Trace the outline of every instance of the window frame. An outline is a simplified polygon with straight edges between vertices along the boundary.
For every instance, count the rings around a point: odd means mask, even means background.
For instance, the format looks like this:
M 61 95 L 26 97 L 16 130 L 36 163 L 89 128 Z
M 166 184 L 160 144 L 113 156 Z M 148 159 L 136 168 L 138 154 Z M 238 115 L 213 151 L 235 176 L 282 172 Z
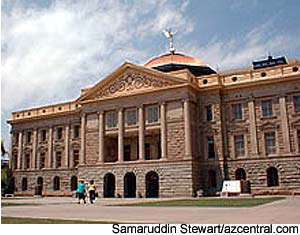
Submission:
M 118 115 L 117 111 L 113 110 L 111 111 L 109 111 L 105 112 L 105 125 L 106 129 L 114 129 L 118 127 Z
M 244 120 L 244 112 L 243 103 L 233 103 L 235 104 L 231 104 L 231 112 L 232 120 L 237 120 L 235 121 Z M 240 108 L 237 108 L 238 107 Z M 237 112 L 238 111 L 240 112 Z
M 267 131 L 269 132 L 264 132 L 265 149 L 265 152 L 267 156 L 276 154 L 277 153 L 276 140 L 276 132 L 274 131 Z M 268 141 L 268 139 L 271 135 L 271 133 L 274 138 L 274 145 L 270 146 L 268 144 L 270 140 L 270 138 Z
M 215 145 L 214 136 L 207 136 L 207 159 L 211 160 L 215 160 L 216 158 L 216 154 Z M 214 155 L 213 153 L 213 158 L 210 154 L 211 152 L 210 150 L 212 148 Z M 210 145 L 212 145 L 212 146 L 210 149 Z
M 240 157 L 244 157 L 246 153 L 245 142 L 245 135 L 243 134 L 237 134 L 239 135 L 234 135 L 234 147 L 235 157 L 239 158 Z M 238 146 L 241 142 L 242 139 L 242 151 L 240 150 L 239 149 L 240 146 Z M 238 142 L 238 138 L 240 138 L 240 143 Z
M 261 101 L 261 115 L 264 119 L 265 118 L 273 117 L 274 115 L 273 100 L 271 99 L 266 99 Z M 264 104 L 268 104 L 266 103 L 270 104 L 268 106 L 264 106 Z M 265 109 L 263 108 L 267 107 L 267 109 Z
M 205 117 L 207 122 L 211 122 L 214 121 L 214 110 L 213 106 L 214 108 L 213 104 L 209 104 L 205 106 L 205 111 L 206 117 Z
M 129 127 L 136 126 L 138 125 L 138 112 L 137 108 L 129 108 L 131 109 L 126 109 L 125 112 L 125 125 Z M 129 118 L 132 117 L 134 116 L 130 116 L 130 112 L 131 114 L 135 113 L 135 122 L 131 122 L 130 123 Z
M 293 105 L 294 113 L 299 113 L 300 111 L 300 95 L 293 95 Z M 297 104 L 296 99 L 299 99 Z
M 154 105 L 150 105 L 146 107 L 146 124 L 158 124 L 160 121 L 160 110 L 159 105 L 155 104 Z M 155 113 L 153 114 L 154 113 L 150 114 L 151 110 L 155 110 L 156 108 L 157 112 L 157 121 L 155 117 L 154 118 Z

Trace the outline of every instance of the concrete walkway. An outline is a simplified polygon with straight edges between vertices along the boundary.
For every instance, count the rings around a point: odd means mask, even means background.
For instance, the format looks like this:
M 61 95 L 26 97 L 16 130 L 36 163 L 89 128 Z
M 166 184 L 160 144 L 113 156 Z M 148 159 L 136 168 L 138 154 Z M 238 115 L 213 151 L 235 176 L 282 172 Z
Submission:
M 17 217 L 47 218 L 60 219 L 70 219 L 91 220 L 136 223 L 228 223 L 281 223 L 285 224 L 292 223 L 300 223 L 300 197 L 288 197 L 287 199 L 278 201 L 260 206 L 249 208 L 210 208 L 188 207 L 138 207 L 106 206 L 108 205 L 146 201 L 150 199 L 103 199 L 99 200 L 93 205 L 77 205 L 74 198 L 46 198 L 14 199 L 2 200 L 2 202 L 35 204 L 36 203 L 41 205 L 27 206 L 11 206 L 2 208 L 2 216 Z

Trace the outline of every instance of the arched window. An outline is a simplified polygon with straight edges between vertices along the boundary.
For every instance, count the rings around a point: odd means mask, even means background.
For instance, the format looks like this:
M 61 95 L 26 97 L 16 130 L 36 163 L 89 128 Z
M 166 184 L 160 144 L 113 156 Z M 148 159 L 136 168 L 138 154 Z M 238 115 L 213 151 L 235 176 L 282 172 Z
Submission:
M 57 176 L 55 176 L 53 180 L 53 190 L 56 191 L 60 190 L 60 178 Z
M 71 191 L 73 191 L 77 190 L 78 181 L 77 176 L 72 176 L 71 179 Z
M 278 172 L 276 168 L 274 167 L 269 167 L 267 170 L 267 186 L 270 187 L 279 186 L 279 181 Z
M 28 187 L 28 183 L 27 178 L 22 178 L 22 191 L 27 191 Z
M 213 170 L 209 170 L 208 173 L 208 186 L 214 188 L 217 186 L 216 172 Z
M 242 168 L 238 168 L 235 172 L 235 179 L 238 180 L 246 180 L 246 173 L 244 169 Z

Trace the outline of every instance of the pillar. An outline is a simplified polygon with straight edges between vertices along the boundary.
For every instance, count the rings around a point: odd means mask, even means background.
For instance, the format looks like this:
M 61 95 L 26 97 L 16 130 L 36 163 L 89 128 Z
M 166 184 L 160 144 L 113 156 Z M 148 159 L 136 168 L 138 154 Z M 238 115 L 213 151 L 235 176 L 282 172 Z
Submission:
M 252 98 L 248 103 L 249 116 L 250 132 L 250 133 L 251 151 L 252 155 L 258 155 L 258 151 L 257 134 L 256 123 L 255 106 L 254 101 Z
M 279 98 L 280 110 L 281 119 L 281 123 L 283 139 L 284 149 L 284 153 L 291 153 L 290 137 L 288 121 L 288 118 L 286 106 L 286 98 L 287 97 L 283 96 Z
M 36 162 L 37 146 L 37 131 L 36 127 L 33 131 L 33 135 L 32 150 L 31 166 L 31 169 L 35 169 L 37 166 L 36 167 Z
M 190 158 L 192 154 L 191 133 L 191 128 L 190 109 L 190 103 L 188 99 L 184 100 L 184 122 L 185 140 L 185 156 L 186 158 Z
M 65 159 L 64 163 L 64 167 L 68 168 L 69 166 L 69 125 L 68 123 L 65 127 L 65 154 L 64 154 L 65 156 L 64 161 Z
M 99 152 L 98 161 L 99 163 L 103 163 L 104 161 L 104 114 L 102 110 L 99 114 L 99 138 L 98 136 L 99 142 Z
M 145 126 L 144 121 L 144 113 L 143 106 L 140 106 L 138 109 L 138 114 L 139 126 L 138 130 L 139 142 L 139 153 L 138 159 L 140 160 L 144 160 L 145 154 L 145 149 L 144 138 L 145 140 L 144 133 Z
M 118 160 L 119 162 L 123 162 L 124 158 L 124 130 L 123 115 L 123 111 L 121 108 L 118 112 Z
M 52 168 L 52 164 L 53 150 L 52 148 L 53 144 L 52 146 L 53 142 L 52 144 L 53 140 L 53 127 L 50 127 L 49 130 L 48 145 L 48 168 Z
M 85 164 L 85 134 L 86 118 L 86 114 L 82 114 L 81 119 L 81 130 L 80 128 L 81 134 L 81 144 L 79 162 L 80 165 Z
M 161 129 L 160 127 L 161 133 L 161 159 L 166 159 L 167 157 L 167 136 L 166 119 L 166 104 L 164 103 L 163 102 L 160 106 L 160 115 L 161 113 L 160 123 Z
M 17 169 L 19 169 L 19 171 L 22 167 L 22 149 L 23 143 L 22 145 L 23 140 L 22 142 L 23 138 L 23 134 L 21 130 L 18 134 L 18 159 L 17 163 L 18 163 Z

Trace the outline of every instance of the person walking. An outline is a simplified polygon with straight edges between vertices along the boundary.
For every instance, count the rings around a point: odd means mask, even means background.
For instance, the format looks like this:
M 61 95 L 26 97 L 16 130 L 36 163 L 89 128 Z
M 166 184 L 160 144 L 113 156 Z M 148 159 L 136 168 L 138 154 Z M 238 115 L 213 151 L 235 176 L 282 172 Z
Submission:
M 90 203 L 93 204 L 96 198 L 96 187 L 94 181 L 95 180 L 91 180 L 88 188 Z
M 84 202 L 85 205 L 86 203 L 86 199 L 85 201 L 86 195 L 86 188 L 85 184 L 83 180 L 80 180 L 80 182 L 77 189 L 78 199 L 78 204 L 80 204 L 80 202 L 81 198 Z

